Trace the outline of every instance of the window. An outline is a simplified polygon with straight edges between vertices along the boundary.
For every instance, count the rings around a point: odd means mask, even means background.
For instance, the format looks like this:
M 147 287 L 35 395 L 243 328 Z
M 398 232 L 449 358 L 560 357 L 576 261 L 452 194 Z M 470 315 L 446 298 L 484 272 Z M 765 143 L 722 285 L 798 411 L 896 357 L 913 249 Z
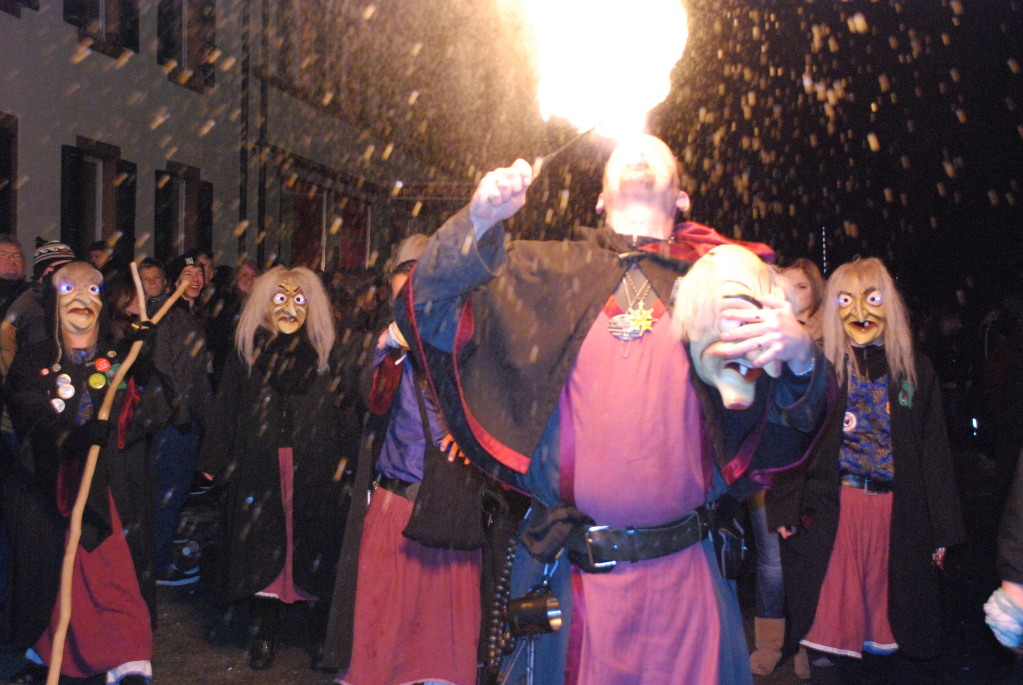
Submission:
M 113 57 L 120 57 L 125 50 L 139 53 L 139 11 L 138 0 L 64 0 L 64 21 L 78 27 L 80 40 L 89 41 L 91 49 Z
M 0 112 L 0 234 L 16 235 L 17 181 L 17 118 Z
M 175 256 L 191 249 L 212 250 L 212 206 L 213 202 L 212 183 L 201 180 L 199 169 L 173 162 L 169 162 L 166 170 L 156 172 L 155 185 L 155 224 L 153 253 L 155 257 L 165 263 Z
M 115 256 L 127 260 L 134 257 L 135 225 L 136 165 L 121 158 L 119 147 L 79 137 L 78 146 L 62 146 L 61 215 L 61 240 L 67 244 L 80 256 L 85 256 L 88 245 L 97 240 L 105 240 L 112 245 Z
M 297 95 L 327 106 L 332 100 L 328 70 L 329 32 L 324 28 L 323 17 L 330 16 L 331 10 L 320 0 L 271 0 L 268 33 L 270 44 L 270 56 L 269 65 L 270 75 L 278 81 L 278 85 L 293 92 Z
M 38 0 L 0 0 L 0 11 L 10 14 L 16 17 L 20 17 L 22 6 L 33 10 L 38 11 L 39 7 Z
M 214 85 L 214 63 L 218 55 L 215 42 L 215 0 L 159 0 L 157 15 L 158 62 L 164 66 L 171 80 L 194 90 L 201 92 Z

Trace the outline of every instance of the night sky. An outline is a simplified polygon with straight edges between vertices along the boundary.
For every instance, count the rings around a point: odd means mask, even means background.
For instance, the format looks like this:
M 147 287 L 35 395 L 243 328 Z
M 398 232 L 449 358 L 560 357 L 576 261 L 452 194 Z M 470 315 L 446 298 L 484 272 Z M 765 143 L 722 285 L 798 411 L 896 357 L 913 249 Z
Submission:
M 685 186 L 695 202 L 688 218 L 713 226 L 728 236 L 770 243 L 784 260 L 805 255 L 823 267 L 822 232 L 826 233 L 828 271 L 857 254 L 884 258 L 909 296 L 952 306 L 959 295 L 972 305 L 982 303 L 1023 270 L 1023 91 L 1023 12 L 1020 2 L 1002 0 L 769 2 L 689 0 L 690 40 L 684 56 L 675 69 L 673 93 L 651 115 L 651 131 L 665 139 L 686 163 Z M 548 217 L 547 208 L 589 224 L 607 146 L 589 136 L 573 146 L 544 172 L 521 227 Z M 551 149 L 571 136 L 572 130 L 552 122 L 546 126 Z

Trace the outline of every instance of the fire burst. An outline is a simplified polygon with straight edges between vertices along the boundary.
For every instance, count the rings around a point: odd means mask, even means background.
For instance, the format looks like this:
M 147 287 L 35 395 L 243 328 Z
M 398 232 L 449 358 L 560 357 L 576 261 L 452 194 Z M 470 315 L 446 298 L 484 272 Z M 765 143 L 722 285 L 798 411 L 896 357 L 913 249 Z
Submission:
M 682 55 L 688 38 L 686 10 L 678 0 L 522 0 L 535 41 L 533 52 L 539 74 L 538 99 L 541 113 L 546 121 L 555 116 L 568 120 L 581 131 L 596 126 L 603 136 L 617 137 L 645 130 L 646 113 L 663 100 L 669 92 L 671 71 Z

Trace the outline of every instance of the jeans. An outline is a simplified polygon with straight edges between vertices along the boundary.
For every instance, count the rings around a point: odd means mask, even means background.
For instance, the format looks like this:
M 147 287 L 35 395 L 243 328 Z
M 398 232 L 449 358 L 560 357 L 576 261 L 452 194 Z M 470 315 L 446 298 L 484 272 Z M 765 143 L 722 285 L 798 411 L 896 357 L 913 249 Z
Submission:
M 767 520 L 764 493 L 760 493 L 750 498 L 747 504 L 749 510 L 750 522 L 756 546 L 756 579 L 755 594 L 756 616 L 762 618 L 785 618 L 785 596 L 778 534 L 767 529 Z
M 186 431 L 172 425 L 156 434 L 152 447 L 152 452 L 156 476 L 156 489 L 154 522 L 156 567 L 158 573 L 166 570 L 173 563 L 173 541 L 183 507 L 190 491 L 198 453 L 199 439 L 198 428 L 194 421 L 190 429 Z

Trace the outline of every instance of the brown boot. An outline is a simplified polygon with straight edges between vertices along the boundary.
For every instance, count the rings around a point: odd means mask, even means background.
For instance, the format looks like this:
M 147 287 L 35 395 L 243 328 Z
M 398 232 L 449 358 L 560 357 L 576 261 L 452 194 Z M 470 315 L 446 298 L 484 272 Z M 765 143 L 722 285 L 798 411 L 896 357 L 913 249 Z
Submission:
M 774 671 L 781 658 L 781 650 L 783 645 L 785 629 L 785 619 L 770 619 L 755 617 L 754 631 L 756 649 L 750 656 L 750 664 L 753 674 L 760 675 L 769 675 Z

